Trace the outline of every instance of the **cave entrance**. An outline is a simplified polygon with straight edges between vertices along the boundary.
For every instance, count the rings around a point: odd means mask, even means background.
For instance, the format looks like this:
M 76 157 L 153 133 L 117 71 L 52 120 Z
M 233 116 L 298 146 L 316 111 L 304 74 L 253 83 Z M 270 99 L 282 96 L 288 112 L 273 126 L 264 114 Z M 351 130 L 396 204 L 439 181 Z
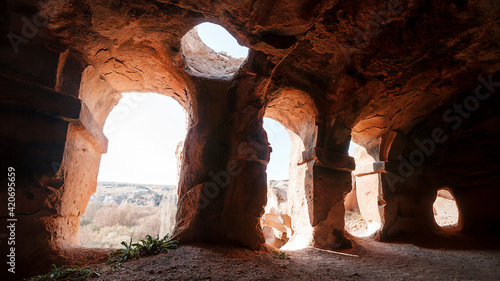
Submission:
M 104 133 L 109 140 L 108 153 L 103 155 L 100 164 L 96 191 L 92 196 L 80 221 L 79 237 L 81 246 L 103 248 L 119 248 L 121 241 L 137 240 L 149 235 L 154 237 L 166 235 L 172 231 L 175 221 L 180 157 L 186 133 L 185 112 L 178 102 L 166 96 L 152 93 L 124 93 L 122 98 L 109 114 L 104 125 Z
M 359 174 L 354 170 L 352 178 L 352 191 L 348 193 L 344 199 L 345 215 L 344 219 L 345 223 L 345 230 L 353 236 L 362 237 L 370 236 L 380 229 L 381 225 L 381 218 L 379 210 L 381 184 L 381 177 L 380 173 L 364 174 Z M 349 148 L 349 156 L 353 157 L 355 161 L 357 169 L 365 165 L 372 165 L 376 160 L 365 147 L 357 144 L 351 140 Z
M 442 188 L 437 191 L 435 203 L 434 201 L 433 208 L 434 217 L 436 224 L 440 227 L 444 229 L 454 230 L 458 230 L 459 226 L 459 212 L 457 204 L 454 196 L 452 192 L 449 188 Z
M 272 149 L 270 160 L 266 170 L 268 183 L 267 194 L 267 204 L 264 208 L 265 212 L 261 219 L 261 223 L 266 243 L 276 248 L 280 248 L 285 245 L 293 234 L 291 223 L 290 208 L 288 205 L 289 181 L 291 143 L 289 134 L 294 134 L 286 129 L 281 123 L 270 118 L 264 118 L 263 126 L 267 134 L 268 140 Z

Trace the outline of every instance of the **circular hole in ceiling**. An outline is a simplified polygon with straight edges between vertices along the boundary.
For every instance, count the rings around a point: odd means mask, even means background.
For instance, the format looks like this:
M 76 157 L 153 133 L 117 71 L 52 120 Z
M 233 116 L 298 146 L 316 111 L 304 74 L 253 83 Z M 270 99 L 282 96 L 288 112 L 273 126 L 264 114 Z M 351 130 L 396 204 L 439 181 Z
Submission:
M 245 61 L 248 55 L 248 48 L 241 46 L 231 34 L 221 26 L 211 23 L 202 23 L 192 29 L 184 35 L 181 41 L 182 50 L 182 54 L 184 58 L 188 72 L 194 75 L 210 77 L 221 79 L 229 79 L 238 71 Z

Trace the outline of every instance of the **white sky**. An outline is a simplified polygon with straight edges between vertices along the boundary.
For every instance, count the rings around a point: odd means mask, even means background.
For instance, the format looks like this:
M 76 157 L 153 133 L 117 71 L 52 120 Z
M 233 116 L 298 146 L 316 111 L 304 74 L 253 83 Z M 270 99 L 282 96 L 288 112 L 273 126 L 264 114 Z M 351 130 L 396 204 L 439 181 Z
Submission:
M 237 40 L 226 30 L 222 27 L 218 25 L 210 23 L 202 23 L 197 26 L 198 30 L 198 34 L 202 41 L 209 47 L 215 51 L 220 52 L 224 51 L 228 54 L 236 58 L 246 58 L 248 55 L 248 48 L 242 46 L 238 44 Z
M 268 118 L 264 118 L 264 122 L 263 126 L 267 134 L 269 142 L 272 148 L 271 156 L 270 161 L 267 167 L 267 176 L 268 180 L 284 180 L 289 178 L 289 171 L 290 153 L 291 145 L 289 136 L 284 126 L 278 122 L 272 119 Z
M 354 157 L 354 144 L 351 140 L 349 148 L 348 153 L 349 156 Z
M 154 184 L 177 184 L 177 170 L 175 152 L 177 143 L 185 139 L 185 117 L 182 107 L 173 99 L 162 95 L 150 93 L 126 93 L 107 118 L 104 131 L 109 141 L 108 152 L 102 156 L 98 179 L 98 181 L 109 181 Z

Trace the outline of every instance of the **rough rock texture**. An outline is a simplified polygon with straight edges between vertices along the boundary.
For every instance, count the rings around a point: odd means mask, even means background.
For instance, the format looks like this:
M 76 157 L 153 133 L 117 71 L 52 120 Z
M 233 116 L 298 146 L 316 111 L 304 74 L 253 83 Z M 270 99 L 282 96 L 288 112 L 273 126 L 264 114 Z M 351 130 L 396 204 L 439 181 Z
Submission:
M 199 37 L 196 26 L 182 37 L 181 42 L 182 55 L 185 61 L 187 70 L 193 75 L 212 77 L 215 79 L 230 79 L 239 69 L 245 60 L 243 59 L 234 58 L 226 54 L 217 52 L 206 46 Z
M 433 221 L 432 204 L 439 188 L 448 187 L 457 199 L 463 233 L 496 233 L 500 232 L 498 174 L 499 105 L 498 87 L 500 63 L 498 50 L 500 2 L 495 0 L 455 1 L 370 0 L 366 1 L 190 1 L 105 1 L 49 0 L 37 2 L 7 0 L 0 3 L 0 85 L 3 90 L 0 102 L 1 145 L 0 149 L 2 172 L 12 165 L 16 170 L 16 212 L 19 221 L 16 227 L 18 269 L 24 276 L 43 271 L 53 263 L 60 264 L 77 259 L 84 263 L 86 258 L 76 243 L 79 218 L 95 188 L 100 156 L 107 150 L 107 140 L 101 132 L 105 119 L 124 91 L 156 92 L 174 98 L 186 109 L 189 128 L 183 148 L 175 236 L 183 242 L 231 243 L 259 249 L 265 241 L 259 223 L 266 204 L 266 170 L 270 149 L 262 123 L 264 115 L 276 119 L 297 136 L 293 141 L 290 186 L 292 226 L 303 225 L 303 232 L 295 232 L 308 244 L 324 248 L 346 247 L 350 244 L 344 233 L 344 196 L 352 189 L 351 173 L 355 168 L 353 159 L 347 155 L 350 139 L 363 147 L 374 162 L 362 168 L 375 179 L 368 184 L 378 186 L 377 205 L 381 226 L 377 238 L 387 240 L 405 233 L 440 230 Z M 189 71 L 181 45 L 183 36 L 204 20 L 220 24 L 250 49 L 249 57 L 233 77 L 224 79 L 194 75 Z M 4 222 L 8 215 L 6 208 L 1 208 L 0 216 Z M 6 253 L 6 244 L 2 239 L 1 252 Z M 6 197 L 2 196 L 0 205 L 7 206 Z M 2 176 L 2 185 L 6 190 L 7 178 Z M 358 192 L 364 191 L 357 176 Z
M 291 225 L 291 218 L 288 212 L 291 209 L 287 206 L 292 200 L 288 200 L 289 186 L 288 181 L 277 181 L 273 180 L 268 182 L 267 191 L 267 203 L 265 207 L 265 212 L 261 218 L 261 224 L 266 242 L 268 244 L 276 248 L 279 248 L 285 245 L 289 240 L 289 238 L 293 236 L 294 232 Z

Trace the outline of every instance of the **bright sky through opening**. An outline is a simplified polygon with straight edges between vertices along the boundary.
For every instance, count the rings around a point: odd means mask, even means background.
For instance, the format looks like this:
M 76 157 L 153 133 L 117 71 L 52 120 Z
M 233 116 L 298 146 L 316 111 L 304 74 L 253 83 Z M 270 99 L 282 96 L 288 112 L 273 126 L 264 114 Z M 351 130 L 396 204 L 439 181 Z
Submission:
M 263 126 L 267 134 L 268 140 L 271 146 L 272 150 L 269 163 L 266 170 L 267 174 L 268 180 L 285 180 L 289 179 L 289 169 L 290 155 L 291 145 L 289 136 L 284 126 L 278 122 L 272 119 L 268 118 L 264 118 L 264 122 Z
M 184 140 L 186 131 L 185 116 L 183 109 L 176 101 L 171 98 L 157 94 L 149 93 L 126 93 L 115 108 L 111 112 L 106 121 L 104 132 L 109 141 L 108 152 L 102 156 L 99 172 L 98 181 L 106 181 L 151 184 L 177 184 L 177 163 L 175 155 L 175 151 L 178 143 Z
M 227 30 L 220 26 L 215 24 L 206 22 L 198 25 L 197 27 L 199 36 L 204 44 L 211 48 L 213 50 L 217 52 L 225 52 L 229 55 L 236 58 L 246 58 L 248 55 L 248 48 L 239 45 L 237 41 Z

